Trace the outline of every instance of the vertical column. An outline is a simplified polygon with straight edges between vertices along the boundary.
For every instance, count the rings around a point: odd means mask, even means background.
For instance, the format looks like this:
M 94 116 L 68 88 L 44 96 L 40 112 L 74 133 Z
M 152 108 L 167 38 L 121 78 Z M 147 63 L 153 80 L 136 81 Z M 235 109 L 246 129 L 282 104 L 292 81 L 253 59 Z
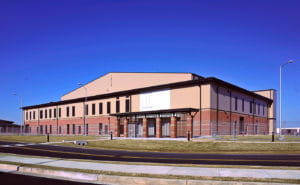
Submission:
M 117 119 L 115 130 L 115 132 L 114 136 L 116 137 L 120 137 L 120 119 Z
M 126 119 L 128 118 L 124 119 L 124 137 L 128 137 L 128 119 Z
M 191 115 L 187 115 L 187 119 L 186 117 L 187 121 L 186 123 L 187 127 L 187 132 L 190 132 L 190 136 L 193 137 L 193 131 L 192 116 Z
M 147 118 L 143 118 L 143 137 L 148 137 L 148 122 Z
M 173 116 L 172 118 L 171 116 L 171 127 L 170 125 L 171 129 L 171 138 L 177 138 L 177 118 Z
M 161 138 L 162 136 L 162 124 L 161 119 L 162 118 L 158 117 L 156 119 L 156 136 L 157 138 Z

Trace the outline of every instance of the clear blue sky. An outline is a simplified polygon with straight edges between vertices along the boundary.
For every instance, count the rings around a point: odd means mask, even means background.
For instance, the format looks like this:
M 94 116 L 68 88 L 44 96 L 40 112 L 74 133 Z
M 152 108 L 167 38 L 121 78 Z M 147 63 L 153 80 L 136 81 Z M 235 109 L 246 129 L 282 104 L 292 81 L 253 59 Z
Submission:
M 235 1 L 207 0 L 158 1 L 102 0 L 25 0 L 0 0 L 0 118 L 20 122 L 20 113 L 18 108 L 19 100 L 11 93 L 16 92 L 22 96 L 24 105 L 34 105 L 59 100 L 60 96 L 76 88 L 78 82 L 86 83 L 108 72 L 192 72 L 206 77 L 213 76 L 245 88 L 249 90 L 258 90 L 270 88 L 279 89 L 279 66 L 292 58 L 296 62 L 284 67 L 284 120 L 298 121 L 300 126 L 300 23 L 300 1 L 296 0 L 239 0 Z

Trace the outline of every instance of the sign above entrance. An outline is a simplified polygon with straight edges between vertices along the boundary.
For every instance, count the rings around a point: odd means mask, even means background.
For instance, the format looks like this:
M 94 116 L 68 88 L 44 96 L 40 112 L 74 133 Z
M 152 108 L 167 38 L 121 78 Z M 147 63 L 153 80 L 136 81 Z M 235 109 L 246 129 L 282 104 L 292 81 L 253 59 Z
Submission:
M 169 89 L 167 90 L 157 91 L 153 92 L 149 92 L 140 94 L 140 111 L 146 111 L 157 110 L 170 109 L 170 91 Z

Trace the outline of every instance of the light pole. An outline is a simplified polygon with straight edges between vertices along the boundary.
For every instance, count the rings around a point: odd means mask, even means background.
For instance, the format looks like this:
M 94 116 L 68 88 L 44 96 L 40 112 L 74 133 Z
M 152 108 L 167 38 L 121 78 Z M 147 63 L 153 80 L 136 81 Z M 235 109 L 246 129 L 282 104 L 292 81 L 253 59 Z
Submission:
M 280 113 L 279 111 L 280 115 L 280 127 L 279 134 L 281 138 L 282 132 L 282 70 L 284 66 L 290 63 L 293 63 L 293 60 L 289 60 L 289 61 L 281 65 L 280 66 Z
M 23 135 L 23 129 L 24 125 L 23 116 L 22 105 L 22 101 L 23 101 L 21 96 L 16 93 L 13 93 L 13 95 L 18 97 L 19 99 L 19 104 L 20 102 L 19 106 L 20 104 L 21 114 L 21 135 Z
M 87 95 L 87 90 L 85 86 L 83 85 L 85 84 L 79 83 L 78 84 L 78 85 L 84 88 L 85 92 L 85 97 L 83 109 L 83 112 L 84 116 L 83 114 L 84 120 L 84 129 L 83 134 L 86 135 L 86 109 Z

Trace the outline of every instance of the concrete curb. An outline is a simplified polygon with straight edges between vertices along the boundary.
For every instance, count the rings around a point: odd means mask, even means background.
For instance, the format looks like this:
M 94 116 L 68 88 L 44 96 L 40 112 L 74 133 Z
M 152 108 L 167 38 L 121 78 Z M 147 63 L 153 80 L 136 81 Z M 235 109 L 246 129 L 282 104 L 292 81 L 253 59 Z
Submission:
M 53 170 L 40 168 L 24 167 L 16 165 L 6 164 L 0 164 L 0 169 L 13 173 L 22 173 L 26 174 L 31 175 L 45 176 L 51 178 L 62 178 L 69 179 L 73 181 L 75 180 L 84 181 L 89 181 L 89 183 L 95 182 L 96 183 L 101 183 L 115 185 L 130 185 L 134 184 L 139 185 L 171 185 L 169 184 L 176 185 L 278 185 L 283 183 L 272 183 L 250 182 L 226 181 L 201 180 L 167 179 L 159 178 L 139 177 L 121 176 L 107 175 L 97 174 L 78 172 L 73 172 L 58 170 Z

